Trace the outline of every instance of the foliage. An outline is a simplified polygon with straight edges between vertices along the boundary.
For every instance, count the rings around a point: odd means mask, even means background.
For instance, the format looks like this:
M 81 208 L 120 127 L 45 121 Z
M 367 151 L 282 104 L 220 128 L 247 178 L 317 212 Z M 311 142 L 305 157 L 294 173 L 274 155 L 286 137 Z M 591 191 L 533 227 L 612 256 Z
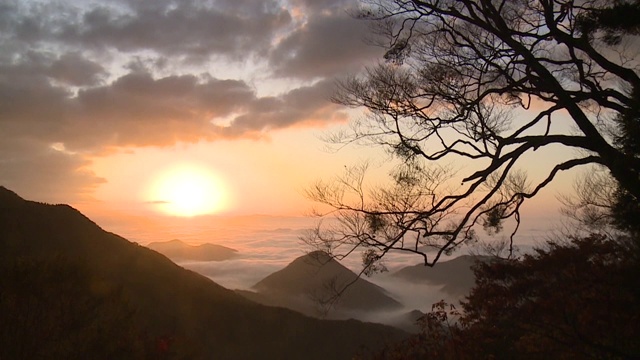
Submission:
M 616 197 L 617 184 L 611 177 L 605 169 L 597 168 L 589 172 L 578 177 L 574 183 L 574 195 L 561 195 L 559 198 L 564 205 L 561 212 L 570 219 L 577 223 L 578 231 L 580 230 L 592 233 L 607 233 L 616 232 L 616 221 L 613 210 Z
M 617 116 L 616 121 L 618 125 L 619 132 L 615 139 L 616 143 L 627 156 L 634 157 L 638 157 L 640 153 L 640 88 L 637 87 L 633 89 L 631 100 L 634 102 L 625 111 Z M 612 209 L 615 221 L 615 225 L 619 228 L 635 235 L 635 239 L 640 237 L 640 224 L 637 220 L 640 215 L 640 201 L 632 189 L 627 189 L 623 183 L 619 183 L 615 192 Z M 640 16 L 640 0 L 634 3 L 635 9 L 635 13 Z M 635 32 L 640 34 L 640 25 L 636 24 Z
M 555 180 L 559 172 L 581 167 L 597 165 L 606 169 L 619 188 L 620 207 L 635 215 L 640 194 L 640 160 L 638 149 L 640 79 L 637 47 L 633 41 L 638 33 L 640 17 L 625 16 L 639 11 L 639 1 L 507 0 L 372 0 L 363 2 L 359 18 L 370 21 L 376 37 L 370 40 L 386 49 L 385 62 L 365 70 L 364 74 L 343 79 L 333 100 L 339 104 L 368 110 L 365 117 L 353 123 L 350 132 L 336 134 L 330 140 L 342 145 L 351 143 L 382 146 L 398 163 L 389 187 L 366 190 L 360 169 L 349 169 L 333 182 L 321 183 L 310 191 L 311 198 L 332 208 L 343 227 L 316 232 L 311 244 L 349 254 L 359 247 L 374 249 L 379 259 L 393 249 L 419 254 L 427 265 L 433 265 L 442 255 L 473 239 L 473 228 L 479 224 L 491 231 L 500 231 L 504 220 L 513 219 L 517 232 L 522 204 Z M 523 169 L 531 162 L 547 166 L 530 181 Z M 442 163 L 464 163 L 466 173 L 459 175 Z M 428 258 L 426 250 L 437 249 L 437 255 Z M 566 153 L 566 157 L 548 155 Z
M 61 359 L 107 359 L 124 358 L 135 359 L 156 358 L 154 343 L 139 322 L 135 308 L 130 305 L 122 288 L 114 285 L 103 279 L 92 277 L 80 263 L 59 256 L 48 259 L 19 259 L 9 262 L 5 261 L 0 264 L 3 275 L 0 279 L 0 329 L 0 359 L 34 359 L 38 358 Z
M 640 1 L 627 1 L 615 0 L 614 6 L 595 10 L 585 13 L 577 19 L 577 25 L 583 36 L 592 40 L 596 32 L 600 30 L 604 32 L 603 40 L 609 45 L 619 44 L 626 33 L 640 33 L 640 26 L 637 20 L 640 16 Z
M 381 358 L 419 358 L 415 354 L 426 355 L 441 359 L 549 359 L 627 359 L 640 357 L 640 343 L 636 340 L 640 329 L 640 279 L 636 278 L 640 270 L 640 262 L 626 244 L 598 235 L 584 238 L 576 238 L 566 243 L 549 243 L 546 249 L 537 248 L 534 254 L 526 255 L 521 259 L 501 260 L 478 264 L 476 268 L 476 284 L 471 293 L 463 303 L 461 314 L 442 303 L 435 304 L 435 310 L 425 318 L 421 334 L 394 348 L 388 348 Z M 452 325 L 451 318 L 459 316 L 459 321 Z
M 467 323 L 468 331 L 481 339 L 478 350 L 482 353 L 505 354 L 526 354 L 532 358 L 627 358 L 640 355 L 640 347 L 635 336 L 640 332 L 640 283 L 635 274 L 640 270 L 640 265 L 626 246 L 602 236 L 574 239 L 568 244 L 550 243 L 548 249 L 537 249 L 534 255 L 525 255 L 522 260 L 501 261 L 478 265 L 476 286 L 463 305 L 464 313 L 463 321 Z

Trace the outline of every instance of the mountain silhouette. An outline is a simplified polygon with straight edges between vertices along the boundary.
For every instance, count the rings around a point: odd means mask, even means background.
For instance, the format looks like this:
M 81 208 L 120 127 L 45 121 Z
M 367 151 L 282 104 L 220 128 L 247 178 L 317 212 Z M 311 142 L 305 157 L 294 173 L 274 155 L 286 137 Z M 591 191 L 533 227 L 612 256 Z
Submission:
M 18 206 L 23 203 L 23 199 L 18 195 L 14 192 L 2 186 L 0 186 L 0 206 L 1 208 L 3 204 L 8 205 L 14 206 Z
M 320 251 L 315 251 L 297 258 L 283 269 L 273 273 L 257 283 L 253 287 L 257 294 L 243 292 L 245 296 L 264 303 L 288 307 L 314 315 L 327 315 L 314 313 L 314 311 L 363 311 L 367 312 L 374 311 L 400 309 L 402 305 L 386 293 L 384 289 L 360 277 L 327 254 Z
M 389 327 L 352 321 L 324 321 L 307 317 L 286 309 L 263 306 L 250 301 L 198 274 L 180 267 L 161 254 L 105 231 L 69 205 L 51 205 L 27 201 L 0 186 L 0 268 L 3 272 L 0 290 L 0 359 L 38 358 L 70 358 L 228 359 L 349 359 L 363 348 L 376 349 L 386 342 L 401 339 L 406 334 Z
M 479 261 L 487 261 L 491 258 L 486 256 L 467 255 L 463 255 L 454 259 L 437 263 L 432 267 L 425 266 L 424 264 L 419 264 L 405 267 L 393 273 L 392 276 L 403 279 L 410 282 L 431 284 L 434 285 L 443 285 L 442 290 L 452 295 L 459 296 L 467 295 L 475 283 L 475 278 L 472 267 Z
M 237 256 L 237 250 L 223 246 L 209 243 L 197 245 L 191 245 L 177 239 L 164 242 L 152 242 L 145 246 L 164 255 L 175 261 L 187 260 L 204 261 L 218 261 L 227 260 Z

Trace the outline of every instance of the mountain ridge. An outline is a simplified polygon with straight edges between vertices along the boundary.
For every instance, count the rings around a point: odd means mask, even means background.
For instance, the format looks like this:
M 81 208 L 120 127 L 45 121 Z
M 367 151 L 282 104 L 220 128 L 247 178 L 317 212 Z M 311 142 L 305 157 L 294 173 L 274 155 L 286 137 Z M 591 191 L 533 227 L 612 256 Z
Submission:
M 463 296 L 467 294 L 475 284 L 475 277 L 472 267 L 479 261 L 489 261 L 492 257 L 477 255 L 462 255 L 450 260 L 439 262 L 434 267 L 428 267 L 423 264 L 419 264 L 407 266 L 400 269 L 391 274 L 394 277 L 402 279 L 406 281 L 418 283 L 424 283 L 434 285 L 443 285 L 442 290 L 452 295 Z
M 357 275 L 324 252 L 315 251 L 296 258 L 284 268 L 269 275 L 251 287 L 259 294 L 268 298 L 263 301 L 300 310 L 300 306 L 304 306 L 305 299 L 321 307 L 325 305 L 333 307 L 332 311 L 341 309 L 345 311 L 367 311 L 396 310 L 401 308 L 402 304 L 390 296 L 386 290 Z M 308 309 L 305 313 L 309 313 Z
M 178 261 L 186 260 L 203 261 L 219 261 L 231 259 L 238 255 L 238 250 L 216 244 L 207 243 L 196 245 L 188 244 L 178 239 L 168 240 L 170 241 L 158 242 L 151 242 L 145 246 L 172 259 Z
M 209 358 L 242 359 L 274 358 L 347 359 L 355 355 L 363 346 L 373 349 L 388 341 L 398 340 L 406 334 L 389 327 L 352 321 L 322 321 L 310 318 L 286 309 L 268 307 L 254 303 L 198 274 L 180 267 L 163 255 L 105 231 L 78 211 L 67 205 L 50 205 L 24 200 L 6 188 L 0 188 L 0 242 L 4 250 L 0 255 L 0 265 L 13 270 L 18 263 L 46 261 L 55 261 L 60 258 L 68 259 L 72 268 L 92 279 L 83 289 L 90 292 L 85 295 L 93 300 L 104 289 L 114 288 L 121 289 L 128 303 L 134 310 L 136 320 L 149 337 L 156 338 L 169 334 L 172 344 L 168 358 L 205 359 Z M 101 327 L 90 319 L 82 318 L 90 328 Z M 17 289 L 8 288 L 9 295 L 21 293 Z M 0 337 L 7 335 L 9 340 L 12 332 L 0 332 Z M 11 325 L 19 330 L 20 322 Z M 118 295 L 109 301 L 120 301 Z M 123 330 L 132 324 L 123 323 Z M 0 298 L 0 306 L 10 306 L 4 303 Z

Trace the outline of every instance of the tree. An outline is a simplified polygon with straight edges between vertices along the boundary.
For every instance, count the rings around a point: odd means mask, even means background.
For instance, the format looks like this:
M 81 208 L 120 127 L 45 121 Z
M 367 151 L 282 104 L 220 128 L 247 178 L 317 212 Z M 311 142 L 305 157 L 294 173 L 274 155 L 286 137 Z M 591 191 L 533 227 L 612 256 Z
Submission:
M 518 260 L 502 261 L 480 264 L 476 270 L 476 286 L 463 304 L 464 314 L 462 320 L 466 325 L 466 333 L 474 336 L 479 353 L 492 354 L 529 354 L 524 358 L 636 358 L 640 353 L 636 335 L 640 330 L 638 278 L 634 275 L 638 272 L 640 264 L 624 243 L 601 235 L 594 235 L 583 238 L 574 238 L 565 243 L 553 242 Z
M 596 168 L 591 171 L 581 175 L 576 178 L 574 184 L 574 194 L 561 194 L 559 199 L 564 205 L 560 212 L 575 223 L 571 230 L 573 232 L 581 232 L 589 234 L 594 233 L 604 233 L 609 234 L 622 235 L 616 225 L 616 218 L 613 209 L 615 205 L 618 185 L 606 170 L 601 168 Z
M 147 334 L 147 330 L 123 288 L 106 279 L 93 275 L 82 260 L 52 254 L 49 258 L 25 257 L 0 259 L 0 324 L 0 358 L 5 359 L 114 359 L 119 358 L 142 359 L 157 359 L 153 341 Z
M 364 267 L 372 266 L 392 249 L 422 255 L 425 265 L 433 266 L 442 255 L 475 238 L 475 229 L 479 224 L 492 231 L 500 231 L 504 220 L 513 219 L 516 228 L 511 235 L 511 245 L 519 224 L 521 206 L 554 180 L 559 172 L 586 166 L 603 166 L 617 183 L 621 211 L 634 215 L 640 196 L 640 135 L 640 83 L 637 36 L 640 32 L 640 16 L 625 16 L 630 13 L 640 13 L 640 1 L 562 0 L 373 0 L 364 2 L 358 17 L 371 21 L 376 34 L 375 43 L 386 48 L 385 62 L 340 82 L 333 100 L 339 104 L 368 110 L 365 117 L 353 123 L 351 131 L 336 134 L 330 139 L 340 144 L 356 143 L 384 147 L 397 162 L 390 186 L 369 191 L 364 186 L 364 167 L 351 168 L 335 181 L 319 183 L 309 191 L 310 198 L 332 207 L 340 225 L 329 228 L 319 227 L 307 241 L 314 246 L 333 250 L 339 257 L 361 247 L 375 250 Z M 525 171 L 528 162 L 547 164 L 547 170 L 531 182 Z M 442 166 L 443 160 L 452 163 L 465 160 L 467 170 L 463 175 Z M 548 155 L 551 151 L 572 154 L 563 159 Z M 438 250 L 432 258 L 427 255 L 426 249 Z
M 640 263 L 622 242 L 598 235 L 581 238 L 573 238 L 568 241 L 551 243 L 522 258 L 478 263 L 475 269 L 477 283 L 462 305 L 461 312 L 443 303 L 434 304 L 434 310 L 423 318 L 421 333 L 394 347 L 388 347 L 379 357 L 386 359 L 420 359 L 430 355 L 435 358 L 448 359 L 634 359 L 640 357 L 640 344 L 636 339 L 640 328 L 640 283 L 637 275 Z

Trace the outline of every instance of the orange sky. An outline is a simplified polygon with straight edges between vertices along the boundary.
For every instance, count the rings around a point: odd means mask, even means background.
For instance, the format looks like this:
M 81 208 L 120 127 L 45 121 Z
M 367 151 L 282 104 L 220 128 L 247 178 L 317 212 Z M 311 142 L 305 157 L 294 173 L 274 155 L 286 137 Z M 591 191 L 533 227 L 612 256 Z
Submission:
M 259 214 L 283 216 L 307 216 L 316 205 L 305 197 L 304 191 L 318 180 L 326 180 L 341 172 L 345 166 L 372 159 L 371 183 L 383 183 L 389 168 L 384 161 L 388 157 L 377 149 L 353 147 L 336 152 L 325 151 L 326 144 L 318 136 L 331 129 L 291 129 L 273 133 L 270 140 L 242 140 L 180 145 L 169 148 L 141 148 L 108 156 L 95 158 L 91 168 L 97 175 L 106 179 L 92 195 L 96 201 L 76 203 L 76 207 L 94 218 L 98 223 L 120 217 L 125 221 L 140 215 L 159 218 L 167 215 L 159 205 L 151 203 L 156 200 L 149 193 L 149 187 L 168 174 L 167 170 L 179 169 L 184 165 L 191 165 L 205 169 L 214 174 L 219 191 L 224 193 L 223 204 L 212 213 L 227 216 L 237 216 Z M 559 175 L 557 180 L 537 197 L 526 202 L 522 209 L 528 226 L 548 225 L 549 219 L 556 220 L 560 205 L 556 198 L 559 193 L 570 189 L 576 172 Z M 530 162 L 530 176 L 534 179 L 544 173 L 545 165 Z M 558 156 L 551 150 L 543 150 L 535 156 Z M 462 173 L 468 173 L 468 165 L 458 164 Z M 147 224 L 152 227 L 153 221 Z
M 157 205 L 146 203 L 158 200 L 147 192 L 155 181 L 160 181 L 174 170 L 180 171 L 181 166 L 188 165 L 204 169 L 212 173 L 218 181 L 211 187 L 223 193 L 223 203 L 216 213 L 237 215 L 242 214 L 302 215 L 310 210 L 311 204 L 304 195 L 305 189 L 324 176 L 339 172 L 343 166 L 366 159 L 373 149 L 355 149 L 332 153 L 324 150 L 326 144 L 318 138 L 322 130 L 314 129 L 292 129 L 273 133 L 268 140 L 239 140 L 192 144 L 184 144 L 169 148 L 143 148 L 95 159 L 91 167 L 97 176 L 104 177 L 108 181 L 97 187 L 94 196 L 106 206 L 122 210 L 157 210 Z
M 42 0 L 13 2 L 4 9 L 7 21 L 0 43 L 0 94 L 6 94 L 0 104 L 0 183 L 26 198 L 45 202 L 70 203 L 91 216 L 136 215 L 194 215 L 204 211 L 227 215 L 259 214 L 303 216 L 313 206 L 302 193 L 318 179 L 328 179 L 347 167 L 368 159 L 372 160 L 372 183 L 382 183 L 390 165 L 385 154 L 378 149 L 351 146 L 336 153 L 324 151 L 326 144 L 320 138 L 328 132 L 347 128 L 349 121 L 363 116 L 361 111 L 349 111 L 328 101 L 335 90 L 335 82 L 381 60 L 382 50 L 363 41 L 371 33 L 366 24 L 347 15 L 359 3 L 355 0 L 223 1 L 212 4 L 158 0 L 126 0 L 116 3 L 90 3 L 74 0 L 52 3 Z M 533 214 L 556 210 L 555 195 L 570 188 L 571 177 L 563 174 L 557 182 L 524 208 Z M 552 163 L 545 160 L 566 157 L 569 151 L 543 150 L 521 162 L 534 178 L 543 176 Z M 469 175 L 474 166 L 451 158 L 450 165 Z

